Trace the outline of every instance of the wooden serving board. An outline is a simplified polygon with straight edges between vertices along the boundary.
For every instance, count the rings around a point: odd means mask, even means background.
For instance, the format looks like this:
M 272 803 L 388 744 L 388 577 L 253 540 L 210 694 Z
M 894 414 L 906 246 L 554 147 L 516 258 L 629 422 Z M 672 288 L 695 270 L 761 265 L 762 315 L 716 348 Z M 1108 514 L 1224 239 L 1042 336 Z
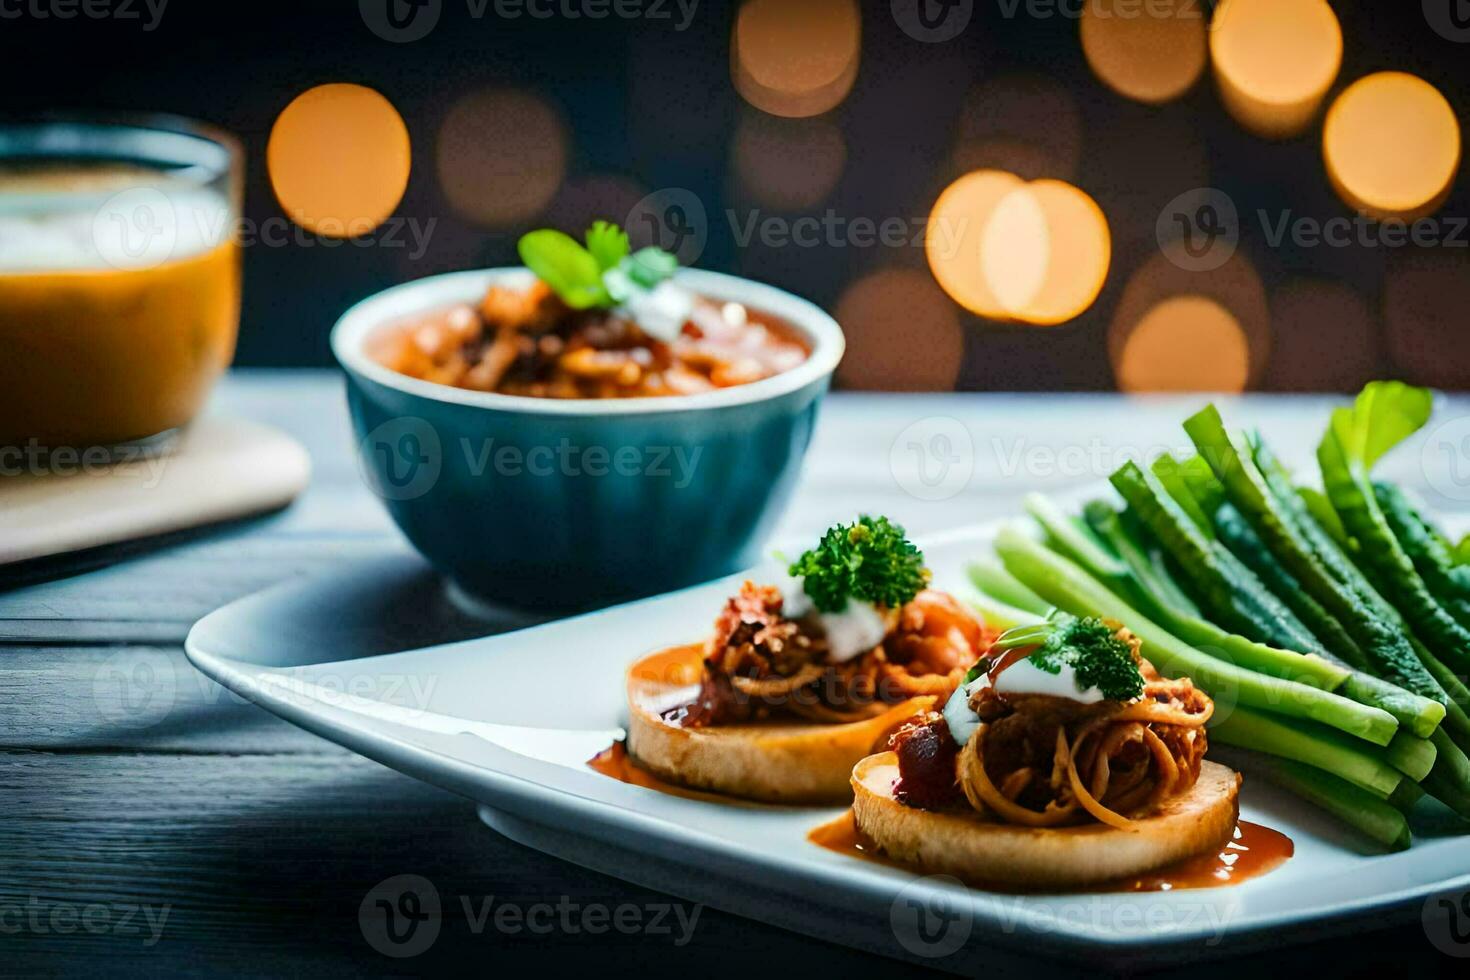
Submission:
M 205 416 L 195 421 L 172 441 L 154 451 L 122 449 L 109 462 L 100 451 L 54 454 L 46 459 L 21 449 L 0 450 L 0 566 L 121 544 L 284 508 L 307 486 L 311 462 L 304 448 L 286 434 L 264 425 L 227 416 Z

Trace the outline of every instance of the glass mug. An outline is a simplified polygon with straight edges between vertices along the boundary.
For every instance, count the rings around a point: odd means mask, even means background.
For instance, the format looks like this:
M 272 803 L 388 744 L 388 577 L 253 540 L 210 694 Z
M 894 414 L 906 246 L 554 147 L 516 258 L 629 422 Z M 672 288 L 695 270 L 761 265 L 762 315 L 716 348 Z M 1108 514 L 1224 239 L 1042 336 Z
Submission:
M 234 138 L 209 126 L 172 117 L 152 116 L 122 119 L 63 119 L 0 126 L 0 446 L 113 446 L 160 435 L 188 423 L 233 357 L 239 322 L 241 265 L 236 231 L 242 187 L 242 153 Z

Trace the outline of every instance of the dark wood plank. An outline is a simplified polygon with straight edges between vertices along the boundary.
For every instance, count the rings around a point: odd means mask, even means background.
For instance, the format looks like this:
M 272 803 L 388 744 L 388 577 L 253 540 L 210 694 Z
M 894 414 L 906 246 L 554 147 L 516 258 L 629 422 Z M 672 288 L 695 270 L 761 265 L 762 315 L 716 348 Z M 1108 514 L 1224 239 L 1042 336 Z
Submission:
M 703 975 L 759 971 L 766 964 L 815 954 L 836 970 L 859 970 L 877 960 L 707 909 L 699 910 L 691 940 L 679 946 L 674 935 L 592 934 L 558 928 L 551 934 L 496 931 L 493 920 L 478 933 L 463 903 L 478 917 L 485 904 L 651 907 L 671 902 L 664 896 L 569 866 L 499 837 L 480 824 L 470 803 L 346 753 L 329 757 L 113 755 L 93 757 L 0 753 L 0 853 L 7 857 L 0 892 L 0 940 L 7 951 L 0 972 L 86 968 L 144 972 L 219 970 L 255 975 L 318 968 L 418 971 L 452 966 L 470 956 L 501 969 L 542 965 L 626 975 L 639 968 Z M 424 955 L 400 965 L 378 954 L 364 938 L 358 911 L 370 888 L 402 873 L 424 876 L 440 895 L 443 912 L 441 936 Z M 51 912 L 116 922 L 130 906 L 136 931 L 60 932 L 52 925 Z M 143 909 L 162 922 L 157 943 Z M 901 975 L 913 971 L 892 963 L 883 966 Z
M 134 752 L 250 754 L 316 753 L 343 754 L 347 751 L 278 719 L 203 675 L 189 664 L 181 648 L 156 646 L 56 647 L 13 647 L 0 654 L 0 705 L 0 749 L 31 749 L 70 754 Z

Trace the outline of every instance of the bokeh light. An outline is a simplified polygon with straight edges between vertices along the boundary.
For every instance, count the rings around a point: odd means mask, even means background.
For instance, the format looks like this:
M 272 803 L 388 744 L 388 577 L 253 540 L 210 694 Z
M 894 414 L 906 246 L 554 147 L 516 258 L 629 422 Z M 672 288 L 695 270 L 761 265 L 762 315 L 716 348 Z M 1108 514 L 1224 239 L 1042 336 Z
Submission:
M 844 387 L 877 390 L 952 391 L 963 359 L 964 340 L 958 313 L 942 292 L 922 271 L 907 269 L 884 269 L 859 279 L 841 294 L 834 313 L 846 336 L 847 349 L 836 375 Z
M 1111 240 L 1107 222 L 1096 202 L 1078 188 L 1059 180 L 1024 181 L 1004 171 L 984 170 L 965 175 L 944 190 L 932 211 L 925 245 L 932 273 L 946 293 L 969 310 L 994 320 L 1015 320 L 1036 325 L 1054 325 L 1074 318 L 1092 305 L 1104 283 L 1111 260 Z
M 407 128 L 394 106 L 378 92 L 363 86 L 345 83 L 331 83 L 313 87 L 295 98 L 276 118 L 267 145 L 267 166 L 274 193 L 283 211 L 299 226 L 326 237 L 343 238 L 367 234 L 389 217 L 402 199 L 410 173 L 411 151 Z
M 1249 345 L 1240 323 L 1225 307 L 1209 297 L 1189 294 L 1167 298 L 1150 308 L 1128 333 L 1114 368 L 1119 389 L 1128 392 L 1198 391 L 1239 392 L 1245 389 L 1249 376 Z
M 827 198 L 840 180 L 847 161 L 847 147 L 841 131 L 830 119 L 786 119 L 747 109 L 742 114 L 734 135 L 732 153 L 733 173 L 739 194 L 745 199 L 776 210 L 795 211 L 811 208 Z
M 1200 389 L 1222 391 L 1242 390 L 1260 379 L 1271 353 L 1271 324 L 1265 289 L 1258 273 L 1242 252 L 1237 252 L 1220 267 L 1205 272 L 1191 271 L 1173 264 L 1162 252 L 1154 255 L 1129 277 L 1107 330 L 1109 358 L 1120 387 L 1132 391 Z
M 1024 184 L 1018 176 L 1004 171 L 982 170 L 967 174 L 950 184 L 942 193 L 931 210 L 926 233 L 926 257 L 934 277 L 943 290 L 956 302 L 970 311 L 991 319 L 1006 319 L 1009 314 L 988 283 L 982 269 L 981 257 L 984 241 L 991 216 L 1008 194 Z
M 1088 64 L 1103 83 L 1124 97 L 1147 104 L 1159 104 L 1181 97 L 1193 87 L 1203 72 L 1207 59 L 1205 5 L 1194 0 L 1089 0 L 1081 5 L 1080 30 L 1082 46 Z
M 1423 79 L 1401 72 L 1382 72 L 1359 79 L 1341 93 L 1329 109 L 1324 126 L 1323 153 L 1333 187 L 1350 207 L 1376 217 L 1418 217 L 1434 211 L 1446 198 L 1460 162 L 1461 132 L 1455 113 L 1442 94 Z
M 731 71 L 736 90 L 752 105 L 775 116 L 806 117 L 828 112 L 842 102 L 854 84 L 860 60 L 861 18 L 856 0 L 748 0 L 739 9 L 731 36 Z
M 1217 84 L 1225 107 L 1243 126 L 1266 137 L 1282 138 L 1299 133 L 1309 125 L 1340 69 L 1344 43 L 1338 19 L 1326 0 L 1224 0 L 1215 10 L 1210 37 L 1210 52 Z
M 1470 308 L 1470 258 L 1466 249 L 1435 248 L 1396 253 L 1391 258 L 1384 285 L 1383 312 L 1388 352 L 1391 362 L 1412 382 L 1452 389 L 1470 388 L 1470 343 L 1466 343 L 1467 329 L 1465 311 Z
M 1272 290 L 1270 297 L 1273 353 L 1265 380 L 1267 389 L 1283 391 L 1349 391 L 1358 389 L 1382 371 L 1375 319 L 1363 297 L 1345 283 L 1319 279 L 1294 279 Z
M 955 175 L 983 169 L 1005 170 L 1029 181 L 1044 178 L 1075 180 L 1083 139 L 1081 114 L 1072 93 L 1056 80 L 1039 75 L 1010 75 L 979 84 L 967 93 L 957 120 L 950 172 Z
M 994 209 L 982 243 L 982 270 L 1001 306 L 1015 319 L 1035 325 L 1052 326 L 1075 318 L 1091 306 L 1104 286 L 1111 259 L 1111 240 L 1106 218 L 1094 200 L 1078 188 L 1058 180 L 1038 180 L 1015 189 Z
M 536 94 L 514 89 L 479 89 L 460 98 L 450 107 L 439 130 L 436 144 L 438 180 L 451 206 L 463 217 L 487 227 L 507 227 L 527 222 L 541 213 L 555 196 L 565 176 L 569 152 L 567 129 L 558 111 Z

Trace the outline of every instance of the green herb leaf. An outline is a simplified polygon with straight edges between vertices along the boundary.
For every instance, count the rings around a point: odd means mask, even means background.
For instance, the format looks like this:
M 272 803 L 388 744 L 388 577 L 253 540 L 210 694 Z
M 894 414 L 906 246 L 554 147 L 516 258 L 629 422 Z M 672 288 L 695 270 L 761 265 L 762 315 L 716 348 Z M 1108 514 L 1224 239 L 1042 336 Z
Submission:
M 1133 700 L 1143 693 L 1144 681 L 1130 645 L 1117 637 L 1115 629 L 1096 617 L 1078 618 L 1058 611 L 1049 620 L 1051 630 L 1028 659 L 1036 668 L 1053 675 L 1059 674 L 1063 664 L 1072 666 L 1080 691 L 1097 688 L 1105 699 L 1120 702 Z
M 597 220 L 586 234 L 587 249 L 596 260 L 600 269 L 604 273 L 614 268 L 629 255 L 631 248 L 628 235 L 618 226 L 607 221 Z
M 883 517 L 874 518 L 863 515 L 854 524 L 834 526 L 825 533 L 817 547 L 804 553 L 789 569 L 789 574 L 803 578 L 805 592 L 822 612 L 840 612 L 850 597 L 892 609 L 911 601 L 927 584 L 929 574 L 923 563 L 922 553 L 905 537 L 904 529 Z
M 672 277 L 678 268 L 678 261 L 676 256 L 660 248 L 650 246 L 642 249 L 632 255 L 622 266 L 627 275 L 636 283 L 646 289 L 652 289 L 664 280 Z
M 674 255 L 656 247 L 648 247 L 631 254 L 628 235 L 616 224 L 597 220 L 585 235 L 585 247 L 570 236 L 553 229 L 530 231 L 519 240 L 518 249 L 523 262 L 572 309 L 610 308 L 626 302 L 637 292 L 652 289 L 678 271 L 678 261 Z
M 610 305 L 608 294 L 602 280 L 602 271 L 596 257 L 573 238 L 557 230 L 541 229 L 523 235 L 518 244 L 518 251 L 523 262 L 572 309 L 584 309 Z

